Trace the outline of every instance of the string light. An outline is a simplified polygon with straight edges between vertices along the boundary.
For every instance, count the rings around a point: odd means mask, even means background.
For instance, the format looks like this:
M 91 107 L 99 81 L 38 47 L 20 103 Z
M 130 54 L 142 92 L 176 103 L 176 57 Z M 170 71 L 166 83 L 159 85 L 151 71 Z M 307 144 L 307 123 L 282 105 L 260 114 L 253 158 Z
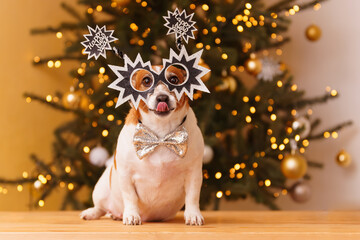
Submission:
M 38 177 L 38 179 L 42 184 L 46 184 L 47 183 L 47 179 L 43 176 L 45 175 L 40 174 Z
M 69 189 L 70 191 L 74 189 L 74 184 L 73 183 L 69 183 L 67 187 L 68 187 L 68 191 Z
M 28 172 L 24 171 L 22 174 L 23 178 L 26 178 L 24 179 L 28 178 Z
M 92 8 L 88 8 L 87 11 L 88 14 L 92 14 L 93 13 L 93 9 Z
M 114 119 L 114 115 L 111 114 L 107 116 L 107 120 L 109 121 L 113 121 Z
M 244 96 L 243 99 L 244 102 L 249 102 L 249 98 L 246 96 Z
M 190 4 L 190 6 L 189 6 L 191 10 L 193 10 L 197 7 L 196 6 L 195 4 Z
M 252 170 L 250 170 L 249 173 L 250 176 L 252 176 L 256 173 Z
M 225 60 L 228 59 L 228 55 L 225 53 L 223 53 L 221 57 L 223 57 L 221 58 Z
M 278 82 L 277 80 L 277 85 L 280 89 L 283 85 L 283 84 L 281 80 L 280 80 Z
M 108 130 L 107 131 L 106 129 L 102 131 L 102 135 L 103 137 L 107 137 L 109 133 Z
M 57 61 L 56 60 L 54 64 L 55 68 L 60 68 L 61 64 L 61 62 L 62 61 L 58 60 Z
M 70 166 L 66 166 L 65 168 L 65 172 L 68 173 L 72 172 L 71 171 L 71 167 Z
M 148 2 L 145 1 L 141 2 L 141 6 L 144 7 L 148 6 L 147 5 L 147 3 Z
M 252 7 L 253 6 L 249 3 L 246 3 L 245 6 L 247 9 L 251 9 Z
M 313 8 L 316 12 L 317 11 L 321 8 L 321 4 L 320 3 L 316 3 Z
M 237 173 L 236 176 L 237 179 L 241 179 L 243 176 L 243 174 L 241 173 Z
M 131 30 L 135 31 L 134 32 L 138 31 L 138 27 L 135 23 L 131 23 L 130 26 Z
M 218 30 L 216 26 L 213 26 L 211 29 L 211 31 L 215 33 L 216 31 L 217 33 L 217 29 Z
M 298 5 L 294 5 L 293 8 L 295 11 L 295 12 L 299 12 L 300 9 Z
M 230 190 L 226 190 L 225 193 L 226 196 L 230 196 L 231 195 L 231 191 Z
M 265 186 L 267 187 L 271 186 L 271 181 L 268 179 L 267 178 L 264 182 Z
M 299 134 L 295 135 L 295 139 L 294 137 L 295 141 L 297 141 L 297 143 L 300 139 L 300 135 Z
M 90 152 L 90 148 L 88 146 L 84 146 L 83 149 L 84 153 L 89 153 Z
M 220 179 L 222 177 L 222 173 L 221 172 L 217 172 L 215 175 L 216 180 L 217 179 Z
M 40 62 L 40 57 L 39 56 L 35 56 L 33 59 L 34 62 L 36 63 Z
M 103 7 L 100 5 L 99 4 L 96 8 L 97 11 L 100 12 L 102 11 Z
M 57 32 L 56 35 L 57 38 L 59 39 L 63 37 L 63 34 L 61 32 Z
M 302 142 L 302 143 L 304 147 L 308 147 L 309 145 L 309 141 L 306 139 L 305 138 Z
M 216 110 L 221 110 L 222 106 L 220 104 L 216 104 L 215 107 Z
M 279 150 L 282 151 L 285 149 L 285 145 L 284 144 L 280 144 L 279 146 Z
M 243 32 L 244 28 L 240 25 L 237 26 L 237 31 L 239 32 Z
M 222 191 L 218 191 L 216 194 L 216 197 L 220 199 L 223 195 L 223 192 Z
M 40 207 L 44 207 L 45 203 L 44 200 L 40 200 L 39 199 L 38 204 Z
M 32 100 L 31 97 L 26 97 L 26 99 L 25 99 L 27 103 L 31 103 Z
M 332 89 L 334 90 L 331 90 L 330 94 L 332 94 L 330 95 L 334 97 L 337 96 L 337 94 L 338 94 L 336 90 Z
M 237 114 L 237 110 L 232 110 L 231 114 L 234 116 L 238 115 Z
M 208 11 L 209 10 L 209 6 L 207 4 L 203 4 L 202 7 L 202 8 L 204 11 Z
M 23 186 L 21 185 L 17 185 L 17 191 L 22 192 L 23 190 Z
M 234 169 L 237 170 L 241 169 L 240 168 L 240 164 L 238 163 L 234 165 Z
M 332 132 L 332 134 L 331 134 L 334 139 L 338 138 L 338 133 L 336 132 Z
M 246 115 L 245 120 L 247 123 L 251 123 L 252 119 L 251 116 L 247 116 Z
M 54 62 L 51 60 L 47 62 L 47 66 L 50 68 L 52 68 L 54 66 Z
M 275 121 L 277 118 L 276 114 L 271 114 L 270 119 L 273 121 Z
M 198 43 L 197 42 L 196 47 L 200 49 L 201 48 L 203 48 L 203 43 Z

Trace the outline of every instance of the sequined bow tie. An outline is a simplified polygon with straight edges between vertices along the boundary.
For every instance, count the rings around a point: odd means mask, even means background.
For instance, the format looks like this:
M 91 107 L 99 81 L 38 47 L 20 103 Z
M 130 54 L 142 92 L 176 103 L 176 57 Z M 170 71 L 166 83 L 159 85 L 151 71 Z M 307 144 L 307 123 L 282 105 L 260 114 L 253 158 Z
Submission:
M 136 127 L 134 136 L 133 141 L 135 148 L 137 156 L 141 159 L 152 152 L 160 145 L 165 146 L 179 156 L 182 157 L 186 154 L 187 148 L 188 133 L 184 127 L 180 126 L 172 132 L 168 134 L 163 138 L 159 138 L 156 134 L 146 127 L 141 123 L 138 123 Z

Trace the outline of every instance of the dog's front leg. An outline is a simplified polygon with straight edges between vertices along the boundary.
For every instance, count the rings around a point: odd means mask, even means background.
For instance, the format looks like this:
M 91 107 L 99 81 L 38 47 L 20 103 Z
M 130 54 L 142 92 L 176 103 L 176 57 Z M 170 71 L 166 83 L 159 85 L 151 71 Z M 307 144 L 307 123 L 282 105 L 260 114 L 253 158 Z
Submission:
M 204 219 L 200 212 L 199 205 L 200 194 L 202 182 L 202 161 L 192 168 L 185 180 L 185 210 L 184 214 L 185 224 L 190 225 L 204 225 Z
M 123 174 L 121 178 L 121 187 L 120 185 L 121 190 L 124 207 L 123 216 L 123 224 L 128 225 L 140 225 L 141 223 L 141 219 L 139 214 L 138 201 L 138 197 L 135 188 L 134 184 L 129 174 Z

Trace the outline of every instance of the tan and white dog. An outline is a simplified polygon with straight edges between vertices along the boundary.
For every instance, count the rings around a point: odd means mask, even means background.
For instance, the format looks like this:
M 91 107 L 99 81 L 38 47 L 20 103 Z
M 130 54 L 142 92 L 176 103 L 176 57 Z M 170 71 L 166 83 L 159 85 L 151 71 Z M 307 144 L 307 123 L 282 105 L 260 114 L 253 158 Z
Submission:
M 155 88 L 153 93 L 147 96 L 147 104 L 141 101 L 137 110 L 132 108 L 126 118 L 125 124 L 119 135 L 114 162 L 108 166 L 97 183 L 93 192 L 94 207 L 81 212 L 81 218 L 88 220 L 97 219 L 109 212 L 115 220 L 122 220 L 125 225 L 137 225 L 144 221 L 165 221 L 173 218 L 180 209 L 185 205 L 184 220 L 187 225 L 203 225 L 204 221 L 199 208 L 199 200 L 202 181 L 202 163 L 204 148 L 204 142 L 202 134 L 198 126 L 195 115 L 188 102 L 188 97 L 184 94 L 178 102 L 175 96 L 161 81 Z M 183 158 L 179 156 L 165 146 L 160 145 L 152 153 L 141 159 L 137 155 L 133 143 L 133 138 L 136 126 L 139 121 L 155 133 L 159 138 L 163 138 L 181 125 L 185 127 L 188 133 L 188 143 L 187 152 Z M 153 79 L 140 70 L 132 80 L 132 85 L 138 89 L 147 88 Z M 186 72 L 175 68 L 166 74 L 169 81 L 178 83 L 185 80 Z

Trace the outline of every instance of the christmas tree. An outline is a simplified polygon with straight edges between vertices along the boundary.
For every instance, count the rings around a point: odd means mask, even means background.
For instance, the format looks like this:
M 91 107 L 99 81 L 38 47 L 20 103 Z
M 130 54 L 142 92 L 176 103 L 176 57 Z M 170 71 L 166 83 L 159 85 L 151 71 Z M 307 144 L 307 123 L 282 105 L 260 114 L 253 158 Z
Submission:
M 34 29 L 31 34 L 55 34 L 60 39 L 64 39 L 64 52 L 61 56 L 34 57 L 34 65 L 46 65 L 50 68 L 59 68 L 62 61 L 75 60 L 79 65 L 69 73 L 74 82 L 67 93 L 56 92 L 47 96 L 25 93 L 26 102 L 38 101 L 61 111 L 73 113 L 73 120 L 58 127 L 54 132 L 56 139 L 53 145 L 53 158 L 49 160 L 40 159 L 37 155 L 30 155 L 36 166 L 31 174 L 24 172 L 22 177 L 14 180 L 0 179 L 1 184 L 16 184 L 19 190 L 23 184 L 30 184 L 38 194 L 32 205 L 43 207 L 47 197 L 57 187 L 69 189 L 62 204 L 62 210 L 68 205 L 75 209 L 84 209 L 92 204 L 90 195 L 87 201 L 80 201 L 75 194 L 83 188 L 93 188 L 104 169 L 107 160 L 113 154 L 118 136 L 129 108 L 127 103 L 115 109 L 118 93 L 107 87 L 116 77 L 109 68 L 107 64 L 120 65 L 124 64 L 116 55 L 108 52 L 106 58 L 88 59 L 81 44 L 85 39 L 82 35 L 88 33 L 88 26 L 104 26 L 114 31 L 113 36 L 119 39 L 112 44 L 133 59 L 140 52 L 144 60 L 150 60 L 153 65 L 162 64 L 162 58 L 169 56 L 169 48 L 177 49 L 175 39 L 166 35 L 164 15 L 178 7 L 189 14 L 193 12 L 197 30 L 194 40 L 190 39 L 186 47 L 189 53 L 204 49 L 201 66 L 211 69 L 211 73 L 202 78 L 211 94 L 196 92 L 192 104 L 206 143 L 203 168 L 204 178 L 200 202 L 203 208 L 211 202 L 217 210 L 221 197 L 230 200 L 249 197 L 273 209 L 277 209 L 276 198 L 291 192 L 295 201 L 305 201 L 307 196 L 296 196 L 296 187 L 306 188 L 306 182 L 300 181 L 289 187 L 287 179 L 311 179 L 306 173 L 307 167 L 322 167 L 317 163 L 309 160 L 303 155 L 310 141 L 337 136 L 337 131 L 351 122 L 344 122 L 330 129 L 315 131 L 320 119 L 311 119 L 311 105 L 325 102 L 338 96 L 336 90 L 329 89 L 324 95 L 310 99 L 304 98 L 304 91 L 299 91 L 284 63 L 277 61 L 282 52 L 281 46 L 290 40 L 286 35 L 291 16 L 305 9 L 320 7 L 320 0 L 311 0 L 298 5 L 292 0 L 281 0 L 267 7 L 261 0 L 245 1 L 215 1 L 87 0 L 79 0 L 78 4 L 86 7 L 85 13 L 80 7 L 62 4 L 63 8 L 75 21 L 62 23 L 57 26 Z M 309 40 L 317 40 L 320 36 L 320 31 L 315 25 L 306 30 Z M 250 88 L 244 82 L 244 71 L 256 78 L 257 83 Z

